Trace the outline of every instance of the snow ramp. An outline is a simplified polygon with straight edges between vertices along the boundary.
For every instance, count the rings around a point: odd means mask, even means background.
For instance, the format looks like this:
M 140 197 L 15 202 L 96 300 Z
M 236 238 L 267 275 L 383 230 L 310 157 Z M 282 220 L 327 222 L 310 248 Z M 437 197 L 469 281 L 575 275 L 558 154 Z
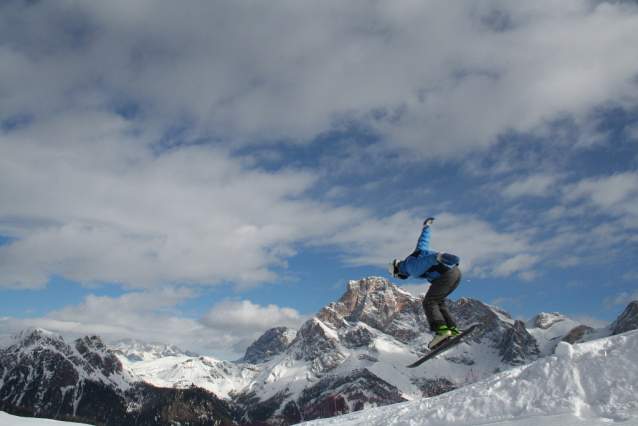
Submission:
M 469 386 L 436 397 L 376 408 L 329 419 L 306 422 L 306 426 L 325 426 L 329 425 L 350 426 L 360 425 L 397 426 L 472 426 L 479 425 L 522 426 L 609 425 L 638 426 L 638 330 L 586 343 L 571 345 L 564 342 L 559 343 L 553 355 L 545 357 L 533 363 L 502 372 Z

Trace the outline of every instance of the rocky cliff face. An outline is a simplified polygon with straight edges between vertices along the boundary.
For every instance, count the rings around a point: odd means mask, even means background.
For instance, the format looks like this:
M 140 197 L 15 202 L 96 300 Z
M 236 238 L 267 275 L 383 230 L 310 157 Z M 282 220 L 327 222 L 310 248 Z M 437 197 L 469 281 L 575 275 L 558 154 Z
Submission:
M 503 343 L 502 339 L 504 334 L 513 326 L 513 321 L 509 313 L 497 307 L 485 304 L 475 299 L 469 298 L 461 298 L 456 302 L 450 301 L 446 302 L 452 315 L 461 329 L 466 328 L 473 324 L 479 324 L 487 330 L 481 340 L 489 341 L 491 346 L 500 349 Z
M 612 323 L 611 328 L 614 335 L 620 334 L 625 332 L 633 330 L 638 329 L 638 301 L 634 300 L 635 301 L 630 302 L 623 313 L 619 317 L 617 320 Z
M 295 338 L 297 334 L 296 330 L 286 327 L 277 327 L 267 331 L 256 341 L 247 348 L 243 361 L 244 363 L 257 364 L 268 362 L 275 356 L 283 352 L 292 342 Z
M 333 303 L 320 311 L 317 317 L 325 323 L 337 328 L 343 325 L 343 321 L 350 323 L 360 322 L 384 333 L 392 336 L 403 342 L 408 342 L 418 335 L 428 330 L 427 322 L 421 307 L 421 301 L 400 288 L 390 284 L 385 278 L 371 277 L 356 281 L 350 281 L 347 290 L 337 303 Z
M 516 320 L 511 328 L 504 334 L 501 342 L 499 355 L 503 357 L 501 360 L 505 363 L 513 365 L 524 364 L 537 359 L 539 354 L 539 350 L 537 342 L 527 330 L 524 323 L 520 320 Z
M 133 379 L 129 372 L 125 371 L 117 358 L 96 335 L 77 340 L 71 345 L 65 343 L 62 337 L 39 329 L 28 329 L 17 335 L 11 345 L 0 352 L 0 370 L 2 378 L 0 392 L 0 398 L 14 405 L 33 408 L 37 411 L 54 412 L 83 416 L 85 411 L 93 411 L 86 406 L 93 403 L 93 399 L 97 398 L 107 401 L 119 401 L 115 406 L 124 407 L 121 395 L 132 387 Z M 90 395 L 96 398 L 86 397 Z
M 571 330 L 568 334 L 563 337 L 562 341 L 572 344 L 584 338 L 586 335 L 591 334 L 595 331 L 594 329 L 585 325 L 579 325 Z

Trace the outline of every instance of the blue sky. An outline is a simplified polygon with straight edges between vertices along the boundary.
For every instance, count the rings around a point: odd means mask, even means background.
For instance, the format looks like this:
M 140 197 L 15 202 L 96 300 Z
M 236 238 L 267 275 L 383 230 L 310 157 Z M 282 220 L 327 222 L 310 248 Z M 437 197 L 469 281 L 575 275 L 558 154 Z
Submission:
M 431 249 L 458 254 L 465 280 L 451 298 L 472 297 L 507 309 L 516 318 L 527 319 L 540 312 L 559 312 L 596 327 L 613 321 L 638 294 L 638 54 L 638 7 L 635 2 L 567 1 L 510 2 L 360 1 L 290 2 L 199 2 L 113 1 L 108 3 L 7 1 L 0 5 L 0 266 L 0 334 L 15 333 L 28 326 L 39 326 L 72 337 L 96 333 L 108 341 L 126 337 L 167 342 L 225 359 L 236 359 L 266 329 L 276 326 L 297 326 L 344 293 L 348 281 L 387 274 L 387 262 L 412 252 L 424 219 L 435 215 Z M 424 281 L 397 282 L 416 295 L 428 289 Z

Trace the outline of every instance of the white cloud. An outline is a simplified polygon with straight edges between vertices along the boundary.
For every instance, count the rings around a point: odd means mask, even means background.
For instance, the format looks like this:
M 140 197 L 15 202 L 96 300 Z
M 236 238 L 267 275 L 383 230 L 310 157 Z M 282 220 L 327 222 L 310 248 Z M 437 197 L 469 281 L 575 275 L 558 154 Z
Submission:
M 491 276 L 507 276 L 515 272 L 525 272 L 541 259 L 528 242 L 534 232 L 529 230 L 505 232 L 499 232 L 489 223 L 470 215 L 456 215 L 449 213 L 435 214 L 437 219 L 432 227 L 430 250 L 452 253 L 460 257 L 461 261 L 460 267 L 467 275 Z M 422 222 L 426 217 L 418 217 L 407 212 L 401 212 L 389 217 L 379 220 L 370 219 L 349 227 L 329 238 L 325 243 L 337 244 L 345 248 L 344 262 L 349 265 L 358 266 L 371 264 L 385 267 L 394 258 L 403 259 L 413 252 L 420 234 Z
M 203 329 L 196 320 L 179 316 L 173 310 L 186 299 L 197 297 L 197 293 L 190 289 L 184 288 L 177 289 L 164 288 L 156 291 L 127 293 L 117 297 L 113 297 L 88 295 L 82 303 L 66 307 L 56 311 L 49 312 L 46 316 L 37 318 L 16 318 L 4 317 L 0 323 L 0 328 L 3 333 L 15 333 L 29 326 L 37 326 L 74 338 L 88 334 L 99 334 L 106 342 L 125 337 L 179 344 L 191 344 L 195 341 L 196 333 Z
M 98 334 L 107 342 L 127 338 L 176 344 L 183 349 L 188 349 L 225 359 L 237 359 L 243 356 L 245 349 L 270 327 L 288 326 L 298 329 L 310 316 L 301 315 L 295 309 L 270 305 L 263 307 L 247 300 L 236 302 L 220 302 L 200 318 L 184 316 L 177 308 L 185 301 L 199 296 L 198 292 L 188 288 L 166 288 L 150 291 L 126 293 L 118 297 L 88 295 L 81 304 L 66 307 L 38 318 L 20 318 L 0 317 L 0 334 L 14 334 L 30 326 L 37 326 L 61 334 L 71 340 L 89 334 Z
M 576 321 L 582 324 L 596 329 L 605 327 L 605 326 L 609 325 L 609 321 L 587 315 L 579 314 L 569 315 L 571 319 Z
M 122 2 L 92 3 L 70 6 L 62 4 L 8 5 L 4 26 L 14 49 L 4 50 L 4 66 L 13 72 L 4 75 L 11 107 L 17 114 L 29 110 L 51 112 L 53 108 L 71 103 L 92 107 L 134 103 L 147 123 L 183 116 L 190 121 L 190 135 L 212 134 L 218 137 L 308 140 L 338 124 L 342 117 L 358 119 L 388 136 L 391 145 L 408 146 L 423 153 L 458 154 L 459 148 L 480 149 L 495 142 L 496 136 L 510 130 L 526 132 L 569 114 L 583 124 L 589 111 L 601 104 L 635 105 L 637 93 L 634 77 L 638 69 L 638 58 L 632 54 L 638 39 L 635 29 L 638 22 L 638 8 L 625 3 L 602 3 L 593 9 L 590 1 L 573 2 L 567 7 L 557 2 L 462 4 L 402 0 L 371 4 L 364 1 L 307 3 L 288 1 L 259 4 L 241 1 L 229 3 L 192 3 L 188 6 L 139 2 L 134 7 Z M 12 14 L 24 17 L 23 21 L 9 20 Z
M 430 282 L 425 282 L 421 284 L 414 284 L 414 281 L 407 284 L 401 283 L 403 282 L 399 282 L 394 284 L 401 285 L 401 288 L 410 293 L 412 296 L 417 297 L 423 294 L 426 294 L 430 286 Z
M 619 305 L 626 305 L 635 300 L 638 300 L 638 291 L 636 291 L 631 294 L 627 292 L 623 292 L 619 293 L 614 296 L 607 297 L 603 302 L 607 309 L 612 309 Z
M 224 301 L 217 304 L 201 318 L 201 323 L 209 328 L 224 331 L 230 331 L 241 330 L 244 332 L 262 332 L 266 329 L 281 326 L 286 326 L 295 328 L 299 328 L 301 324 L 311 317 L 302 315 L 297 310 L 290 308 L 281 308 L 272 304 L 265 306 L 254 304 L 247 300 L 237 302 L 229 301 Z
M 551 175 L 543 174 L 536 174 L 515 182 L 508 185 L 501 193 L 506 197 L 511 198 L 515 198 L 523 196 L 546 196 L 551 188 L 556 182 L 556 177 Z
M 81 282 L 102 281 L 123 283 L 131 287 L 143 288 L 165 283 L 217 284 L 225 280 L 247 285 L 275 279 L 271 266 L 285 266 L 284 259 L 295 253 L 292 245 L 311 237 L 328 233 L 361 217 L 364 212 L 351 208 L 334 209 L 301 196 L 317 179 L 308 172 L 284 169 L 271 173 L 243 167 L 240 159 L 233 159 L 223 150 L 208 146 L 188 146 L 155 154 L 141 147 L 148 140 L 126 137 L 131 128 L 123 121 L 116 125 L 104 116 L 89 116 L 87 125 L 74 127 L 72 136 L 58 128 L 34 126 L 21 132 L 0 136 L 8 154 L 0 159 L 0 190 L 2 194 L 0 233 L 17 238 L 11 244 L 0 247 L 2 285 L 18 288 L 43 286 L 49 274 L 56 273 Z
M 581 199 L 585 199 L 591 204 L 612 213 L 621 214 L 630 214 L 638 216 L 638 173 L 632 172 L 626 172 L 602 177 L 584 179 L 577 183 L 565 188 L 565 196 L 567 200 L 573 202 Z
M 497 276 L 506 277 L 516 272 L 525 271 L 532 267 L 540 261 L 540 256 L 535 255 L 531 255 L 527 253 L 522 253 L 508 259 L 501 263 L 494 269 L 494 274 Z
M 637 102 L 638 7 L 625 3 L 557 2 L 461 4 L 402 0 L 390 2 L 245 2 L 173 4 L 145 1 L 135 2 L 6 4 L 0 17 L 3 39 L 0 54 L 3 132 L 0 136 L 0 234 L 17 238 L 12 244 L 0 247 L 1 286 L 39 288 L 53 272 L 84 283 L 95 281 L 121 282 L 132 288 L 147 288 L 168 283 L 207 284 L 234 282 L 246 286 L 277 279 L 275 271 L 303 244 L 336 244 L 352 253 L 345 260 L 348 265 L 385 265 L 390 258 L 408 255 L 418 237 L 410 210 L 377 220 L 374 212 L 316 202 L 303 195 L 316 184 L 320 174 L 292 168 L 266 172 L 232 154 L 237 147 L 265 145 L 275 142 L 305 143 L 332 130 L 343 130 L 351 122 L 383 136 L 378 144 L 403 160 L 464 158 L 497 142 L 500 135 L 511 132 L 542 132 L 547 124 L 566 117 L 593 133 L 586 120 L 599 105 L 633 108 Z M 498 232 L 478 218 L 451 216 L 449 227 L 436 236 L 432 246 L 461 255 L 463 266 L 477 275 L 527 273 L 537 256 L 529 247 L 529 232 Z M 573 192 L 625 213 L 628 226 L 638 226 L 638 209 L 627 191 L 599 182 L 582 182 Z M 542 195 L 553 188 L 552 178 L 535 175 L 506 187 L 505 196 Z M 336 188 L 331 197 L 346 193 Z

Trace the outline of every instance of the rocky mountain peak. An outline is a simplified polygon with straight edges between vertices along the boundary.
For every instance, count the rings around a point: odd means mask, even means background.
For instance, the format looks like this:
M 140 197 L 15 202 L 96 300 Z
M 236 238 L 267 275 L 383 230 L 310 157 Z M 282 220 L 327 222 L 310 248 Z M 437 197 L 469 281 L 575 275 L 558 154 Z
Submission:
M 350 281 L 347 290 L 337 303 L 332 304 L 320 313 L 320 319 L 325 318 L 329 324 L 343 326 L 342 319 L 351 324 L 358 321 L 384 332 L 388 332 L 392 327 L 392 323 L 398 320 L 403 315 L 416 313 L 420 308 L 420 301 L 404 290 L 388 281 L 387 279 L 378 277 L 371 277 L 356 281 Z
M 338 314 L 345 318 L 351 316 L 353 313 L 361 311 L 361 307 L 366 304 L 370 294 L 377 293 L 383 293 L 395 286 L 389 283 L 388 279 L 376 277 L 370 277 L 355 281 L 348 282 L 347 290 L 335 305 L 334 308 Z
M 14 345 L 18 345 L 22 347 L 27 347 L 38 344 L 47 343 L 64 342 L 63 337 L 55 333 L 36 327 L 28 327 L 17 334 L 0 339 L 0 348 L 7 348 Z
M 549 328 L 556 323 L 563 321 L 567 319 L 567 317 L 557 312 L 552 313 L 541 313 L 535 316 L 528 321 L 527 324 L 528 327 L 534 327 L 539 328 L 545 330 Z
M 612 323 L 611 328 L 614 335 L 620 334 L 625 332 L 633 330 L 638 329 L 638 300 L 633 300 L 635 301 L 630 302 L 622 314 L 619 316 L 617 320 Z
M 247 348 L 243 361 L 252 364 L 257 364 L 267 362 L 277 355 L 281 353 L 291 345 L 297 334 L 296 330 L 288 327 L 276 327 L 267 331 L 257 340 Z
M 514 365 L 519 364 L 524 364 L 538 357 L 540 351 L 538 347 L 537 342 L 534 338 L 527 330 L 524 323 L 520 320 L 516 320 L 513 325 L 504 335 L 501 344 L 501 349 L 500 354 L 503 362 Z
M 493 344 L 497 346 L 501 343 L 503 334 L 510 329 L 512 320 L 510 314 L 500 308 L 486 304 L 476 299 L 465 297 L 460 299 L 456 302 L 448 301 L 448 306 L 453 317 L 461 328 L 465 328 L 473 324 L 480 324 L 487 329 L 486 336 L 493 341 Z

